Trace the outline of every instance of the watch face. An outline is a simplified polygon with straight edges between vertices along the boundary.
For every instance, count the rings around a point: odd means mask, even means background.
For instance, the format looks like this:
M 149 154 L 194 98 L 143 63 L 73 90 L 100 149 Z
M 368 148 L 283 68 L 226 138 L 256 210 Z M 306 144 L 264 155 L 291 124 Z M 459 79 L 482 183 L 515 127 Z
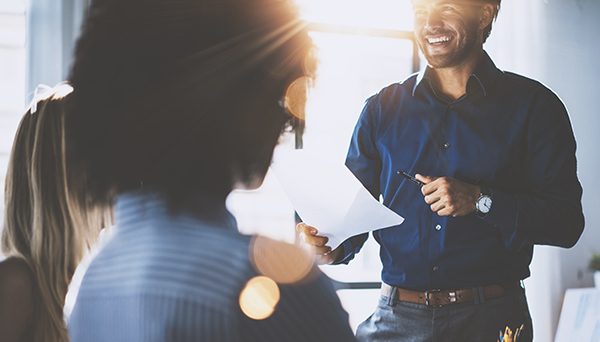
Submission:
M 482 213 L 488 213 L 490 210 L 492 204 L 492 200 L 489 196 L 485 195 L 484 195 L 480 197 L 477 203 L 477 210 L 481 212 Z

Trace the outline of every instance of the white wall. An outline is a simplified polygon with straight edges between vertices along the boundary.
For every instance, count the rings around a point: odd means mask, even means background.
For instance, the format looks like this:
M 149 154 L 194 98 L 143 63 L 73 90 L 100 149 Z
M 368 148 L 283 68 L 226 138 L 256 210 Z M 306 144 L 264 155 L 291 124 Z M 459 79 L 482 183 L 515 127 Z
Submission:
M 546 6 L 546 14 L 548 22 L 546 40 L 548 41 L 546 79 L 561 96 L 569 108 L 578 146 L 579 177 L 584 189 L 583 203 L 586 220 L 586 228 L 577 246 L 570 250 L 558 250 L 558 264 L 553 274 L 561 283 L 560 293 L 554 293 L 552 310 L 556 311 L 560 306 L 560 298 L 556 298 L 567 288 L 593 286 L 592 274 L 585 268 L 593 250 L 600 251 L 600 217 L 598 208 L 600 203 L 600 182 L 598 178 L 600 167 L 600 155 L 598 151 L 600 140 L 600 118 L 598 114 L 597 95 L 600 72 L 597 66 L 597 56 L 600 52 L 598 45 L 593 43 L 600 34 L 600 2 L 595 0 L 561 1 L 551 0 Z
M 586 220 L 586 228 L 576 247 L 567 250 L 553 247 L 536 246 L 532 266 L 532 276 L 525 283 L 534 322 L 536 342 L 553 341 L 559 317 L 564 291 L 568 288 L 593 286 L 592 273 L 587 270 L 587 263 L 593 250 L 600 251 L 600 198 L 600 179 L 597 175 L 600 168 L 600 155 L 597 151 L 600 144 L 600 118 L 597 113 L 597 84 L 600 78 L 600 71 L 595 62 L 600 51 L 596 40 L 600 34 L 600 3 L 596 0 L 505 0 L 499 17 L 486 48 L 499 68 L 517 72 L 538 79 L 555 91 L 565 103 L 569 111 L 578 145 L 577 154 L 580 180 L 584 189 L 583 203 Z
M 26 6 L 24 0 L 0 0 L 0 195 L 0 234 L 2 229 L 4 206 L 4 185 L 7 165 L 14 135 L 22 114 L 25 102 L 25 58 L 26 54 L 25 47 L 25 25 L 26 21 L 25 10 Z M 4 257 L 0 251 L 0 261 Z

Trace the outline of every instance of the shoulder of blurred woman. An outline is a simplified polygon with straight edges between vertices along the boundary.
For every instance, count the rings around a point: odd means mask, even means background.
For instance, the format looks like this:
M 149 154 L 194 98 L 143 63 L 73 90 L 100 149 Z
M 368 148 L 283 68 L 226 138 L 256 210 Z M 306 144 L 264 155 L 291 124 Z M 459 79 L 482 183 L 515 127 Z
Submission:
M 31 270 L 25 261 L 18 258 L 12 257 L 0 262 L 0 340 L 5 341 L 21 341 L 24 336 L 28 334 L 28 329 L 31 325 L 33 321 L 34 307 L 34 288 L 35 282 L 33 274 Z

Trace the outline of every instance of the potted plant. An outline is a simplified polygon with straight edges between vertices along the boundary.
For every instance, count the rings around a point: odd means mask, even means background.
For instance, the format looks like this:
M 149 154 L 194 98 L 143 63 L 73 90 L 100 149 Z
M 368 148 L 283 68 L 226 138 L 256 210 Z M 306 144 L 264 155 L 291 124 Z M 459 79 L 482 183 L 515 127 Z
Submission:
M 594 252 L 591 257 L 589 262 L 588 267 L 590 271 L 594 272 L 594 278 L 595 286 L 600 289 L 600 253 L 596 252 Z

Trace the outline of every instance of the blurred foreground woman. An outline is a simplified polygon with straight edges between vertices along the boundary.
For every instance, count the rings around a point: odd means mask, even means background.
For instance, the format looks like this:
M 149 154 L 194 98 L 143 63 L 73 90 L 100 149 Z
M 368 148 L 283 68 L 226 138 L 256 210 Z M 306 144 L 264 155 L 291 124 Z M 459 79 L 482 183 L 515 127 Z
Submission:
M 64 127 L 64 98 L 72 89 L 69 85 L 63 84 L 46 91 L 38 102 L 35 98 L 32 105 L 24 115 L 18 128 L 12 149 L 5 185 L 5 202 L 4 225 L 2 233 L 2 252 L 8 258 L 0 263 L 0 340 L 4 342 L 41 341 L 57 342 L 68 341 L 68 334 L 63 316 L 63 308 L 68 287 L 76 267 L 88 249 L 95 241 L 102 224 L 102 211 L 92 208 L 86 197 L 83 184 L 84 173 L 71 160 Z
M 99 0 L 93 1 L 80 38 L 70 79 L 75 90 L 69 100 L 68 121 L 79 159 L 86 165 L 95 205 L 115 205 L 114 237 L 92 262 L 82 282 L 69 325 L 72 341 L 354 341 L 346 315 L 328 279 L 315 267 L 312 259 L 297 247 L 261 237 L 240 235 L 234 217 L 225 208 L 225 199 L 235 187 L 252 189 L 261 185 L 281 133 L 302 117 L 306 87 L 314 79 L 315 65 L 311 55 L 313 46 L 306 30 L 287 0 Z

